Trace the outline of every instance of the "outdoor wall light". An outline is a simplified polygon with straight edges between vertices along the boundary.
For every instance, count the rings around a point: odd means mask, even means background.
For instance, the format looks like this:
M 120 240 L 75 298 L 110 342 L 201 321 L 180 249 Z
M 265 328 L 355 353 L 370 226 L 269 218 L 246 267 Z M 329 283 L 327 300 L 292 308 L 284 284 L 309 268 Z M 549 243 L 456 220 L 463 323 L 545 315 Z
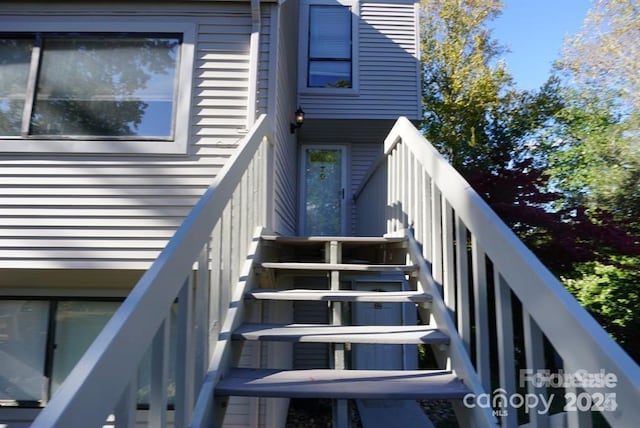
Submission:
M 292 134 L 296 132 L 294 131 L 299 128 L 303 125 L 304 121 L 304 116 L 305 114 L 301 107 L 297 107 L 299 108 L 295 111 L 295 122 L 291 123 L 290 126 L 290 131 Z

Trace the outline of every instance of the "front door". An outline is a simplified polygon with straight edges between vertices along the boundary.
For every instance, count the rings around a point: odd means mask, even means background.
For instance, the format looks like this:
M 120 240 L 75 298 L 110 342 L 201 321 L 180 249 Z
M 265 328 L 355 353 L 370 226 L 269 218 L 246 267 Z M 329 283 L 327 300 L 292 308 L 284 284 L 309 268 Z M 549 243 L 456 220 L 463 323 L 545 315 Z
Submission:
M 344 235 L 346 230 L 346 210 L 345 197 L 346 175 L 346 148 L 342 146 L 302 146 L 301 187 L 300 234 L 304 236 L 337 236 Z

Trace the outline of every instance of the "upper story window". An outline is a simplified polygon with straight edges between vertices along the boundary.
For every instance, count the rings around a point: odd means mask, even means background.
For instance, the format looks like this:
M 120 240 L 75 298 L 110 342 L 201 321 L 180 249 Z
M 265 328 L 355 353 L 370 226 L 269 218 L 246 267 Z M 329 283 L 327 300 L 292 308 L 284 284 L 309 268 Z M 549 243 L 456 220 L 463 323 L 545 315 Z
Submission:
M 358 79 L 357 72 L 357 2 L 350 0 L 308 0 L 303 3 L 301 12 L 300 69 L 301 92 L 348 94 L 356 92 Z
M 190 88 L 190 67 L 183 48 L 185 33 L 53 31 L 15 32 L 0 34 L 0 151 L 40 152 L 185 153 L 189 104 L 187 94 Z
M 309 9 L 309 22 L 308 87 L 339 87 L 352 88 L 352 47 L 351 12 L 349 7 L 328 5 L 311 5 Z

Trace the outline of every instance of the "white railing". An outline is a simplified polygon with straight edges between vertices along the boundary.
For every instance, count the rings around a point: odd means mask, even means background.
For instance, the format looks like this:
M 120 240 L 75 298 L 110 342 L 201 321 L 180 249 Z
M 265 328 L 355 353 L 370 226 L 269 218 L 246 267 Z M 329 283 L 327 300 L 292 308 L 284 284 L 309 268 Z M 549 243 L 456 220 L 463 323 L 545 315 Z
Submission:
M 222 350 L 215 351 L 222 321 L 231 306 L 233 288 L 246 279 L 261 228 L 266 223 L 267 201 L 267 164 L 271 126 L 266 117 L 261 116 L 208 190 L 204 194 L 148 271 L 144 275 L 33 423 L 36 428 L 98 427 L 104 425 L 107 418 L 117 427 L 135 427 L 137 413 L 137 372 L 146 353 L 151 346 L 151 366 L 148 425 L 155 428 L 167 426 L 168 416 L 173 416 L 173 426 L 187 427 L 193 416 L 195 402 L 211 370 L 210 361 Z M 172 309 L 177 310 L 174 378 L 169 388 L 169 335 Z M 174 391 L 174 412 L 168 413 L 169 389 Z
M 634 427 L 640 418 L 640 368 L 610 337 L 549 271 L 499 218 L 461 176 L 446 161 L 407 119 L 400 118 L 385 141 L 384 160 L 377 165 L 356 195 L 356 207 L 366 209 L 367 217 L 380 219 L 374 228 L 383 227 L 379 224 L 384 218 L 387 232 L 392 233 L 408 229 L 417 243 L 413 253 L 421 252 L 425 268 L 431 271 L 437 295 L 441 289 L 447 310 L 455 322 L 464 347 L 473 358 L 473 364 L 483 388 L 490 396 L 494 414 L 501 418 L 503 426 L 549 426 L 551 419 L 560 420 L 565 427 L 591 427 L 592 410 L 599 411 L 612 427 Z M 367 186 L 380 180 L 382 176 L 388 184 L 386 210 L 372 213 L 372 207 L 381 190 Z M 560 366 L 565 378 L 554 377 L 544 385 L 531 381 L 529 376 L 537 374 L 540 381 L 551 365 Z M 560 404 L 559 412 L 552 419 L 542 399 Z M 454 370 L 462 369 L 463 378 L 469 366 L 454 357 L 451 362 Z M 433 317 L 443 316 L 434 303 Z M 558 386 L 558 378 L 563 389 L 548 388 L 547 383 Z M 421 284 L 428 288 L 430 279 L 422 279 Z M 520 397 L 529 398 L 529 402 L 520 405 Z M 587 382 L 579 381 L 578 375 L 585 375 Z M 552 361 L 555 354 L 562 361 Z

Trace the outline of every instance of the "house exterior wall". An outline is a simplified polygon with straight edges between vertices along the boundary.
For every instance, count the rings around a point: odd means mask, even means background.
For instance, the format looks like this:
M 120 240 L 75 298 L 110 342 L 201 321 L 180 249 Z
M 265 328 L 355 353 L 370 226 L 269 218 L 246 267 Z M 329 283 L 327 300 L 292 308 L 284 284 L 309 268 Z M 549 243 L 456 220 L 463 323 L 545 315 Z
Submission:
M 275 57 L 272 62 L 273 66 L 270 79 L 272 96 L 269 111 L 274 112 L 274 157 L 273 161 L 274 211 L 272 226 L 275 231 L 284 235 L 292 235 L 296 233 L 297 195 L 298 191 L 297 180 L 297 159 L 296 134 L 290 133 L 290 125 L 297 107 L 297 54 L 298 32 L 297 20 L 299 1 L 285 1 L 277 10 L 277 30 L 272 32 L 272 38 L 277 37 L 279 49 L 270 51 Z
M 274 124 L 269 176 L 273 192 L 269 226 L 280 234 L 296 234 L 298 191 L 298 143 L 346 143 L 350 148 L 351 190 L 355 189 L 380 149 L 383 136 L 397 115 L 417 116 L 418 106 L 415 32 L 409 34 L 417 19 L 414 0 L 363 1 L 359 3 L 359 95 L 355 97 L 323 97 L 298 94 L 299 0 L 262 2 L 261 11 L 255 106 L 249 106 L 251 74 L 251 34 L 254 28 L 250 1 L 169 1 L 27 2 L 4 2 L 0 11 L 0 31 L 9 23 L 28 21 L 65 31 L 65 23 L 80 23 L 90 29 L 91 23 L 110 24 L 109 31 L 127 31 L 142 23 L 163 32 L 163 25 L 178 23 L 192 30 L 193 63 L 188 76 L 183 76 L 182 84 L 187 86 L 188 111 L 183 112 L 188 125 L 185 153 L 123 153 L 116 150 L 91 153 L 49 150 L 14 152 L 3 150 L 0 138 L 0 297 L 46 298 L 50 297 L 123 298 L 147 269 L 246 134 L 251 117 L 268 112 Z M 286 417 L 286 403 L 234 397 L 230 403 L 225 426 L 274 426 L 272 422 Z M 258 352 L 248 345 L 240 364 L 251 364 L 261 355 L 280 364 L 292 364 L 281 357 L 291 352 L 274 347 Z M 298 104 L 303 106 L 310 121 L 293 135 L 288 128 Z M 38 409 L 9 409 L 18 420 L 29 421 Z M 19 427 L 6 417 L 8 409 L 0 409 L 0 422 Z M 401 64 L 401 68 L 385 69 L 387 62 Z M 349 123 L 326 122 L 337 117 Z
M 315 87 L 313 91 L 300 87 L 299 101 L 310 119 L 395 119 L 399 116 L 406 116 L 411 119 L 417 119 L 421 116 L 420 75 L 419 65 L 418 16 L 417 2 L 412 0 L 362 0 L 353 4 L 358 10 L 358 27 L 354 53 L 354 79 L 358 88 L 341 95 L 339 90 L 332 89 L 324 93 Z M 300 61 L 306 61 L 304 41 L 300 45 Z M 301 33 L 306 30 L 307 23 L 301 21 Z
M 25 20 L 48 24 L 59 22 L 104 21 L 113 20 L 112 31 L 126 30 L 142 20 L 148 24 L 170 22 L 192 27 L 195 32 L 192 76 L 181 83 L 191 82 L 188 145 L 186 153 L 177 155 L 102 153 L 91 154 L 71 153 L 8 153 L 0 149 L 0 268 L 146 269 L 227 160 L 247 130 L 247 105 L 249 74 L 249 47 L 252 27 L 250 2 L 145 3 L 143 7 L 129 3 L 57 3 L 39 7 L 36 3 L 4 3 L 0 13 L 0 24 Z M 257 103 L 259 113 L 267 110 L 270 28 L 269 6 L 264 5 Z

